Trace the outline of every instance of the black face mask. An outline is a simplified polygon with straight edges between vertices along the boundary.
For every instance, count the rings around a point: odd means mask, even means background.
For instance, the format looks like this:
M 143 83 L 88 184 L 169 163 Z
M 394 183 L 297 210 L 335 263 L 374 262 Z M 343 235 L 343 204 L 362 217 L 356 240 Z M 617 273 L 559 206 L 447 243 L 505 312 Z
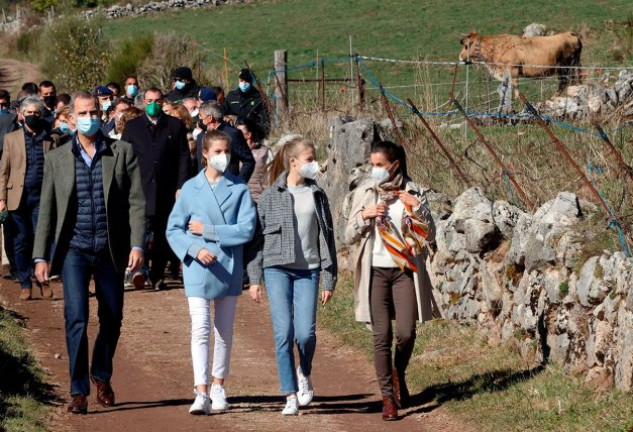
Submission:
M 40 132 L 43 128 L 42 120 L 41 120 L 39 116 L 33 115 L 27 115 L 29 116 L 25 116 L 25 123 L 28 127 L 30 129 L 35 132 Z
M 198 121 L 198 125 L 201 130 L 205 132 L 207 131 L 207 125 L 204 124 L 202 119 L 199 119 Z
M 57 96 L 53 95 L 48 95 L 50 96 L 44 96 L 43 100 L 46 106 L 49 107 L 54 107 L 57 102 Z

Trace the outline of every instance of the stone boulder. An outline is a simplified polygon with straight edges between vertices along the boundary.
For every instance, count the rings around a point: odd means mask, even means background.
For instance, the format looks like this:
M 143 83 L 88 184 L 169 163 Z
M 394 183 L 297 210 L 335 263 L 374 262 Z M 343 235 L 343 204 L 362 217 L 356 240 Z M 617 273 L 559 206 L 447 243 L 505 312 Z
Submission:
M 523 30 L 522 35 L 524 37 L 529 37 L 542 36 L 546 35 L 547 31 L 547 26 L 542 24 L 534 23 L 527 25 Z

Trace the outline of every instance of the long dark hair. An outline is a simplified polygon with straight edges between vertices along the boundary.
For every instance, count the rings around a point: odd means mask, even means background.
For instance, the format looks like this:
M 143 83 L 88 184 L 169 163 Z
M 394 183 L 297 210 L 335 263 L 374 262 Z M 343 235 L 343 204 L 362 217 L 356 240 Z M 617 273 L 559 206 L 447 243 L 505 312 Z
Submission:
M 399 164 L 399 168 L 404 178 L 408 178 L 407 166 L 406 157 L 406 153 L 403 147 L 394 143 L 390 141 L 378 141 L 380 142 L 373 143 L 371 147 L 371 153 L 380 153 L 386 156 L 388 161 L 392 163 L 398 160 Z

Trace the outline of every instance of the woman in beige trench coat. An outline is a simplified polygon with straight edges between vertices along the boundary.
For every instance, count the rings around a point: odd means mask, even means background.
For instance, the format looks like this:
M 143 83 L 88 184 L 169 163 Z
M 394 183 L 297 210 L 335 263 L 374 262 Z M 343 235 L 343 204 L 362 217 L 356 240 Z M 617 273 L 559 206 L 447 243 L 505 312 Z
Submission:
M 397 406 L 405 404 L 409 396 L 405 381 L 405 371 L 412 353 L 415 340 L 415 320 L 426 321 L 432 319 L 436 308 L 430 280 L 425 265 L 427 249 L 397 263 L 400 256 L 387 248 L 377 227 L 385 221 L 390 220 L 402 236 L 401 222 L 407 207 L 411 211 L 411 217 L 426 225 L 428 242 L 432 241 L 435 234 L 435 227 L 424 192 L 406 176 L 406 157 L 402 148 L 391 142 L 383 141 L 373 145 L 371 151 L 372 172 L 370 178 L 356 189 L 352 197 L 351 207 L 345 233 L 346 242 L 354 247 L 355 270 L 354 275 L 355 317 L 358 322 L 372 323 L 375 365 L 383 401 L 382 420 L 397 420 Z M 393 337 L 391 319 L 396 319 L 396 347 L 393 366 L 391 349 Z

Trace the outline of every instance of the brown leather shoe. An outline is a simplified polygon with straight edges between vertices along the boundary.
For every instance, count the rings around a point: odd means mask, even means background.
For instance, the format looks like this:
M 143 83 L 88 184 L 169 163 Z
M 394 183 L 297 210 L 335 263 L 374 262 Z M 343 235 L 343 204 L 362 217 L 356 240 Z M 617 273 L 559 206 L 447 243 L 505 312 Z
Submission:
M 101 380 L 94 377 L 92 377 L 92 380 L 96 386 L 97 390 L 96 399 L 98 403 L 104 406 L 114 406 L 115 402 L 115 396 L 112 388 L 110 382 Z
M 409 403 L 410 395 L 406 382 L 405 378 L 404 373 L 400 374 L 394 367 L 392 374 L 392 379 L 394 395 L 395 401 L 398 408 L 404 408 L 408 407 Z
M 43 284 L 40 286 L 41 294 L 42 297 L 47 299 L 51 299 L 53 297 L 53 293 L 52 289 L 48 283 L 47 284 Z
M 25 300 L 23 301 L 30 300 L 32 296 L 32 292 L 31 288 L 22 288 L 21 290 L 20 297 L 20 300 Z
M 73 395 L 70 403 L 67 408 L 68 412 L 75 414 L 87 414 L 87 408 L 88 402 L 86 396 L 82 394 Z
M 382 419 L 386 421 L 392 421 L 398 419 L 398 413 L 394 398 L 393 396 L 383 396 L 382 399 L 383 406 L 382 413 Z

